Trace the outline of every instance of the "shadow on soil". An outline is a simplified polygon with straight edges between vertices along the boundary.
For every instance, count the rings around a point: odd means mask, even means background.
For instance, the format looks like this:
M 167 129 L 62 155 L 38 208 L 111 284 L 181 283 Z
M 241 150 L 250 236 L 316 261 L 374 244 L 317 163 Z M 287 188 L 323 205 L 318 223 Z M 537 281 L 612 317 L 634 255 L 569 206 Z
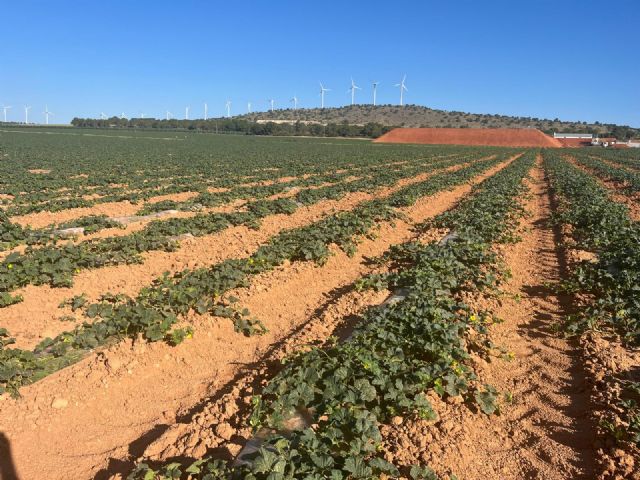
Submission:
M 550 312 L 543 309 L 535 309 L 529 322 L 518 330 L 523 339 L 527 337 L 541 342 L 544 348 L 561 350 L 570 356 L 571 365 L 561 380 L 563 386 L 557 393 L 570 400 L 567 404 L 561 404 L 547 396 L 542 399 L 574 420 L 570 429 L 551 421 L 543 421 L 540 425 L 547 436 L 556 442 L 570 447 L 578 456 L 573 465 L 584 474 L 576 478 L 591 479 L 596 477 L 595 450 L 594 445 L 596 429 L 590 415 L 590 401 L 585 380 L 585 374 L 577 341 L 569 340 L 570 351 L 554 345 L 561 334 L 562 325 L 554 323 L 554 317 L 564 318 L 575 310 L 575 303 L 572 296 L 561 294 L 554 290 L 552 284 L 540 284 L 523 287 L 524 292 L 533 299 L 541 300 L 540 305 L 549 297 L 557 298 L 558 311 Z M 539 268 L 546 273 L 542 277 L 554 283 L 569 276 L 569 265 L 560 226 L 552 224 L 550 219 L 542 219 L 534 222 L 534 228 L 540 230 L 540 236 L 552 236 L 553 248 L 546 248 L 541 246 L 539 251 L 542 261 Z M 545 178 L 547 194 L 552 212 L 557 211 L 558 203 L 551 190 L 547 179 Z
M 282 369 L 282 365 L 279 361 L 273 360 L 274 355 L 305 329 L 341 297 L 355 290 L 354 284 L 349 284 L 330 291 L 327 295 L 327 299 L 310 314 L 305 322 L 298 326 L 287 335 L 270 346 L 262 355 L 259 361 L 244 364 L 235 376 L 225 384 L 217 389 L 215 395 L 206 398 L 181 415 L 177 416 L 175 423 L 189 423 L 194 416 L 203 411 L 206 406 L 232 392 L 239 382 L 251 378 L 249 384 L 255 391 L 261 389 L 261 382 L 274 376 Z M 123 460 L 119 458 L 110 458 L 107 466 L 95 474 L 94 480 L 106 480 L 115 474 L 128 475 L 133 469 L 135 465 L 135 459 L 141 457 L 148 446 L 161 437 L 172 426 L 167 424 L 159 424 L 129 444 L 128 451 L 130 460 Z M 331 334 L 341 339 L 348 337 L 361 317 L 351 315 L 341 319 Z M 215 448 L 207 450 L 207 456 L 229 461 L 233 459 L 227 448 Z M 186 457 L 172 457 L 163 462 L 177 462 L 188 464 L 197 459 Z M 246 418 L 250 413 L 250 406 L 241 405 L 237 417 Z M 146 461 L 152 468 L 159 465 L 151 461 Z M 318 342 L 313 345 L 319 346 L 323 343 Z M 231 440 L 237 443 L 238 437 Z M 265 373 L 259 373 L 262 369 Z
M 0 480 L 18 480 L 19 478 L 16 471 L 12 453 L 11 452 L 11 448 L 10 441 L 4 433 L 0 432 Z

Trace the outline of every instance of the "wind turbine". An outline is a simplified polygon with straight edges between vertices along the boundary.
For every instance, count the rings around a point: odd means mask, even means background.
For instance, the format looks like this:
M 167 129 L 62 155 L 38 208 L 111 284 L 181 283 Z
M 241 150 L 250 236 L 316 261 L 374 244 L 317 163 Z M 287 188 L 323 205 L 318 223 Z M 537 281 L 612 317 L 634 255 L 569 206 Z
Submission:
M 123 111 L 120 116 L 120 119 L 124 119 L 125 118 L 125 114 Z
M 297 96 L 294 93 L 294 95 L 290 100 L 290 102 L 293 102 L 294 106 L 294 110 L 297 110 L 298 100 Z
M 376 102 L 377 88 L 380 82 L 376 81 L 372 83 L 373 87 L 373 106 L 376 106 Z
M 274 110 L 274 104 L 275 100 L 274 99 L 270 99 L 269 101 L 270 105 L 270 111 L 273 112 Z
M 24 107 L 25 115 L 25 124 L 28 124 L 28 114 L 29 110 L 33 107 L 25 105 Z
M 53 116 L 54 114 L 48 110 L 48 106 L 46 104 L 45 107 L 45 111 L 43 112 L 45 116 L 45 124 L 48 125 L 49 123 L 49 116 Z
M 321 108 L 324 108 L 324 102 L 325 92 L 331 91 L 331 89 L 329 89 L 325 88 L 321 82 L 319 82 L 320 84 L 320 88 L 321 104 Z
M 101 112 L 100 116 L 102 120 L 108 119 L 107 118 L 107 117 L 105 113 L 103 112 Z
M 166 119 L 167 121 L 171 119 L 170 118 L 172 114 L 171 112 L 167 110 L 166 113 Z
M 405 85 L 406 78 L 406 74 L 405 74 L 401 82 L 397 84 L 393 85 L 400 88 L 400 106 L 403 106 L 403 95 L 404 91 L 408 91 L 408 90 Z
M 206 121 L 208 118 L 208 107 L 207 103 L 204 103 L 204 120 Z
M 230 110 L 232 102 L 229 100 L 227 100 L 225 106 L 225 107 L 227 111 L 227 118 L 230 118 Z
M 141 113 L 141 119 L 144 119 L 145 117 L 145 113 Z
M 250 113 L 251 113 L 251 109 L 252 105 L 250 101 L 248 102 L 247 103 L 247 112 Z
M 7 110 L 11 109 L 13 107 L 11 106 L 3 106 L 3 110 L 4 120 L 5 124 L 7 121 Z
M 351 78 L 351 86 L 348 92 L 350 91 L 351 93 L 351 105 L 353 106 L 355 103 L 355 90 L 358 89 L 362 89 L 356 85 L 355 84 L 353 78 Z
M 189 109 L 190 107 L 188 106 L 186 107 L 185 108 L 185 120 L 189 120 Z

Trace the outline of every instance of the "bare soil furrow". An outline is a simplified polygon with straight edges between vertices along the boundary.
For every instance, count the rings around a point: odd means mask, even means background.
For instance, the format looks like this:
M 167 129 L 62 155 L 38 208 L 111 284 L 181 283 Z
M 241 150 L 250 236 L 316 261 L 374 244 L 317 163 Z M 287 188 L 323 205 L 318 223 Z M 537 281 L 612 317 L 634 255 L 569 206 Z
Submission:
M 386 427 L 387 448 L 405 464 L 420 462 L 427 463 L 441 476 L 453 474 L 466 479 L 509 479 L 538 478 L 553 479 L 594 478 L 594 428 L 589 415 L 590 404 L 577 344 L 561 337 L 554 329 L 566 314 L 570 306 L 567 298 L 559 297 L 545 285 L 549 282 L 560 279 L 563 273 L 563 262 L 556 233 L 550 226 L 551 202 L 540 164 L 533 170 L 530 185 L 532 196 L 525 204 L 531 216 L 522 221 L 522 242 L 501 248 L 512 276 L 505 286 L 508 296 L 493 309 L 504 322 L 492 326 L 491 337 L 493 342 L 506 348 L 511 353 L 504 358 L 493 358 L 488 362 L 477 356 L 471 357 L 482 382 L 495 386 L 502 394 L 501 414 L 487 416 L 454 399 L 445 403 L 433 394 L 431 398 L 439 418 L 435 421 L 414 420 Z
M 401 242 L 413 236 L 410 225 L 448 209 L 472 189 L 470 184 L 420 200 L 405 212 L 409 220 L 381 226 L 377 238 L 364 240 L 351 259 L 338 250 L 323 267 L 308 263 L 289 264 L 253 279 L 250 288 L 236 292 L 242 306 L 247 307 L 266 324 L 270 331 L 263 336 L 245 337 L 234 332 L 230 320 L 190 314 L 187 320 L 195 325 L 196 333 L 192 339 L 174 348 L 162 343 L 124 342 L 102 351 L 21 390 L 22 400 L 4 399 L 0 431 L 4 431 L 10 441 L 17 470 L 21 478 L 91 478 L 101 472 L 99 478 L 122 467 L 122 462 L 138 455 L 165 431 L 200 404 L 201 400 L 215 395 L 252 364 L 266 361 L 286 339 L 326 304 L 328 295 L 350 285 L 353 281 L 370 270 L 365 258 L 381 254 L 392 244 Z M 273 229 L 287 218 L 265 222 L 263 229 Z M 476 182 L 494 173 L 509 162 L 504 162 L 478 178 Z M 339 206 L 353 205 L 356 199 L 340 200 Z M 332 330 L 328 328 L 316 335 L 326 338 Z M 207 263 L 212 263 L 213 257 L 206 257 Z M 363 199 L 371 195 L 358 194 Z M 377 301 L 377 297 L 363 302 Z
M 23 348 L 32 348 L 45 338 L 54 336 L 73 327 L 74 321 L 59 321 L 64 316 L 75 318 L 70 310 L 57 308 L 63 301 L 77 295 L 85 294 L 88 299 L 95 301 L 104 293 L 121 293 L 133 296 L 165 272 L 175 272 L 213 264 L 229 258 L 241 257 L 251 253 L 269 238 L 283 230 L 294 228 L 316 221 L 334 212 L 351 210 L 360 203 L 375 198 L 383 198 L 408 185 L 423 181 L 438 173 L 460 169 L 463 164 L 419 175 L 399 181 L 392 187 L 384 188 L 374 192 L 358 192 L 349 194 L 339 200 L 322 201 L 307 207 L 301 207 L 291 215 L 276 215 L 264 218 L 258 231 L 244 227 L 232 227 L 216 234 L 183 240 L 176 252 L 153 251 L 143 254 L 143 264 L 119 265 L 83 271 L 74 277 L 74 285 L 69 288 L 53 288 L 47 285 L 39 286 L 30 285 L 15 292 L 24 296 L 24 301 L 0 310 L 0 326 L 6 328 L 16 340 L 16 346 Z M 75 323 L 88 320 L 77 317 Z
M 626 194 L 621 192 L 625 186 L 617 182 L 603 179 L 598 173 L 576 161 L 574 157 L 570 156 L 565 156 L 564 158 L 575 167 L 589 174 L 604 188 L 609 192 L 609 197 L 615 202 L 624 204 L 629 209 L 629 213 L 632 219 L 636 221 L 640 221 L 640 196 L 636 194 Z

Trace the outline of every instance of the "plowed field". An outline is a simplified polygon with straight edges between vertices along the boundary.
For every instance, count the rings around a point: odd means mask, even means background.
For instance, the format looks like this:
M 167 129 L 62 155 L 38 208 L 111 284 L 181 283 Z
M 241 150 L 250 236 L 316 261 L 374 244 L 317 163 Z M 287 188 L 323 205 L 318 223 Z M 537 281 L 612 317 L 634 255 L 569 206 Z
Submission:
M 165 479 L 404 478 L 409 479 L 640 478 L 640 311 L 637 306 L 637 286 L 640 282 L 640 227 L 637 222 L 640 158 L 632 152 L 540 149 L 549 138 L 537 131 L 497 131 L 493 134 L 451 129 L 399 129 L 388 134 L 392 142 L 462 143 L 467 146 L 405 145 L 380 146 L 360 141 L 260 138 L 189 134 L 174 142 L 160 142 L 149 133 L 140 136 L 42 135 L 36 131 L 0 131 L 0 479 Z M 508 140 L 517 147 L 468 146 L 475 142 L 500 143 Z

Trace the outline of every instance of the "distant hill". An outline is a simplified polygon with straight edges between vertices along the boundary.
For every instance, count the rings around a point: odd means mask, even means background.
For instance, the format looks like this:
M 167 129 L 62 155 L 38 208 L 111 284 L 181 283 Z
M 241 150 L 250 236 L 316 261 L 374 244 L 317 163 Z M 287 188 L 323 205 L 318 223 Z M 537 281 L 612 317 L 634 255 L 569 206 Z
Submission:
M 398 105 L 356 105 L 336 108 L 288 109 L 275 110 L 274 112 L 258 112 L 234 117 L 254 121 L 287 121 L 316 122 L 324 124 L 335 123 L 346 123 L 354 125 L 363 125 L 367 123 L 377 123 L 387 126 L 457 128 L 535 128 L 549 134 L 556 132 L 567 132 L 604 134 L 624 139 L 640 136 L 640 129 L 612 124 L 578 122 L 501 115 L 467 113 L 463 112 L 438 110 L 416 105 L 407 105 L 402 107 Z

